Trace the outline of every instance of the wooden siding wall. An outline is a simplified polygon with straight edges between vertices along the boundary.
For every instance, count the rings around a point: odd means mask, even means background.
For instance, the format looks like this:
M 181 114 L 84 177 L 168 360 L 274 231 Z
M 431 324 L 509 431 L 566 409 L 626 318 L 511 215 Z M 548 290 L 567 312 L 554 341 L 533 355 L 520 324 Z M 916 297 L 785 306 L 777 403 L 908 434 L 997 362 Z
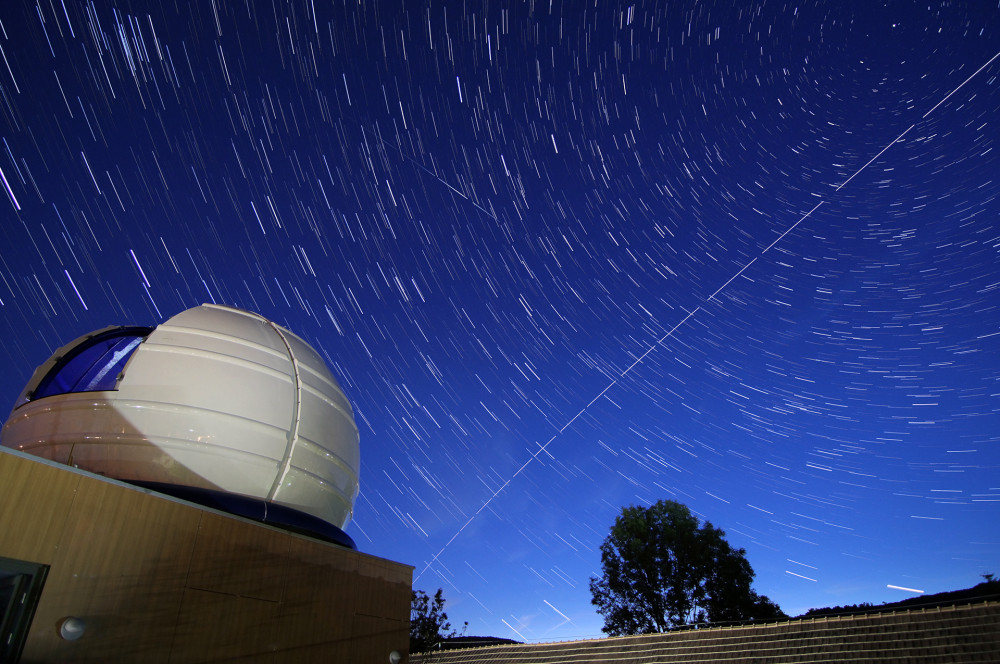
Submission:
M 0 449 L 0 556 L 51 565 L 22 657 L 23 662 L 282 662 L 286 661 L 387 662 L 391 651 L 407 652 L 412 567 L 374 557 L 179 502 Z M 86 621 L 85 635 L 74 643 L 58 637 L 57 623 L 69 615 Z
M 491 646 L 410 655 L 412 664 L 647 664 L 834 664 L 995 664 L 1000 661 L 1000 602 L 974 604 L 837 617 L 824 617 L 765 624 L 678 631 L 659 634 L 551 643 Z

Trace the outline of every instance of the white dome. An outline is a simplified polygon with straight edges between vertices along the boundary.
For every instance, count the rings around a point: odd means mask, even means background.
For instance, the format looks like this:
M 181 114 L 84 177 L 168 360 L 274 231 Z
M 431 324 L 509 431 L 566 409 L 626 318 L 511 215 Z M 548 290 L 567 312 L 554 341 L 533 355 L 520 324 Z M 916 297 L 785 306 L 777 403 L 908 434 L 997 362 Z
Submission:
M 205 305 L 184 311 L 155 328 L 107 328 L 85 336 L 62 348 L 36 371 L 3 429 L 0 444 L 124 481 L 237 494 L 305 513 L 342 529 L 350 519 L 358 489 L 359 438 L 350 403 L 315 349 L 291 332 L 255 314 L 227 307 Z

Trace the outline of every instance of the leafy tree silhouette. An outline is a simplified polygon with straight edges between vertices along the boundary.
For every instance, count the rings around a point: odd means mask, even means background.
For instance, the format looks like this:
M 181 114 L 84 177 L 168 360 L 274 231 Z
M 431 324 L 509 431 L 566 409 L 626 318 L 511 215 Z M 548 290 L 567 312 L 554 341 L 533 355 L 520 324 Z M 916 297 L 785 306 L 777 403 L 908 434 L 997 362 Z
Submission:
M 590 579 L 592 602 L 606 622 L 602 630 L 612 636 L 662 632 L 687 624 L 706 622 L 769 620 L 787 617 L 774 602 L 750 588 L 755 574 L 745 556 L 745 550 L 732 548 L 724 538 L 725 533 L 708 522 L 701 524 L 684 504 L 663 500 L 649 507 L 624 507 L 601 547 L 602 576 Z

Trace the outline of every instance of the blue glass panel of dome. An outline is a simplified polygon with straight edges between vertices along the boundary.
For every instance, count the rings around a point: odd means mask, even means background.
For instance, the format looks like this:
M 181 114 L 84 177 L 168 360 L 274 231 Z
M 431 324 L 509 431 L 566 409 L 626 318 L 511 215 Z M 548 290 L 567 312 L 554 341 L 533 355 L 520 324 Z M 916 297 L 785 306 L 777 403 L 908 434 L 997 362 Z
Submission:
M 74 350 L 73 354 L 56 365 L 51 372 L 40 381 L 38 388 L 34 391 L 33 398 L 39 398 L 71 392 L 114 390 L 118 377 L 127 362 L 144 337 L 132 334 L 121 334 L 112 336 L 102 336 L 91 340 Z

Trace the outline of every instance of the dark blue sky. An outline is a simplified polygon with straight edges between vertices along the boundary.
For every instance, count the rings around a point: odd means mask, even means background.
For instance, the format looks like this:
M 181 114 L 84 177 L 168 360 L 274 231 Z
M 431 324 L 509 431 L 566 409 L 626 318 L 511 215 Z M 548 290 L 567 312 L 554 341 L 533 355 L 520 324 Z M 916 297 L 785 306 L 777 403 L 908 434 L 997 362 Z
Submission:
M 815 606 L 900 599 L 912 594 L 890 586 L 933 592 L 972 585 L 1000 561 L 1000 205 L 999 58 L 975 73 L 1000 51 L 1000 10 L 985 3 L 727 3 L 325 3 L 114 3 L 43 0 L 0 6 L 0 162 L 5 192 L 0 210 L 1 393 L 12 403 L 32 372 L 56 346 L 108 324 L 153 324 L 204 301 L 252 309 L 289 327 L 322 351 L 355 406 L 362 442 L 361 493 L 349 531 L 363 551 L 416 565 L 416 588 L 443 588 L 454 624 L 469 620 L 469 633 L 547 640 L 599 634 L 601 621 L 589 603 L 588 578 L 599 570 L 598 547 L 621 506 L 676 498 L 727 532 L 758 572 L 756 587 L 793 614 Z

